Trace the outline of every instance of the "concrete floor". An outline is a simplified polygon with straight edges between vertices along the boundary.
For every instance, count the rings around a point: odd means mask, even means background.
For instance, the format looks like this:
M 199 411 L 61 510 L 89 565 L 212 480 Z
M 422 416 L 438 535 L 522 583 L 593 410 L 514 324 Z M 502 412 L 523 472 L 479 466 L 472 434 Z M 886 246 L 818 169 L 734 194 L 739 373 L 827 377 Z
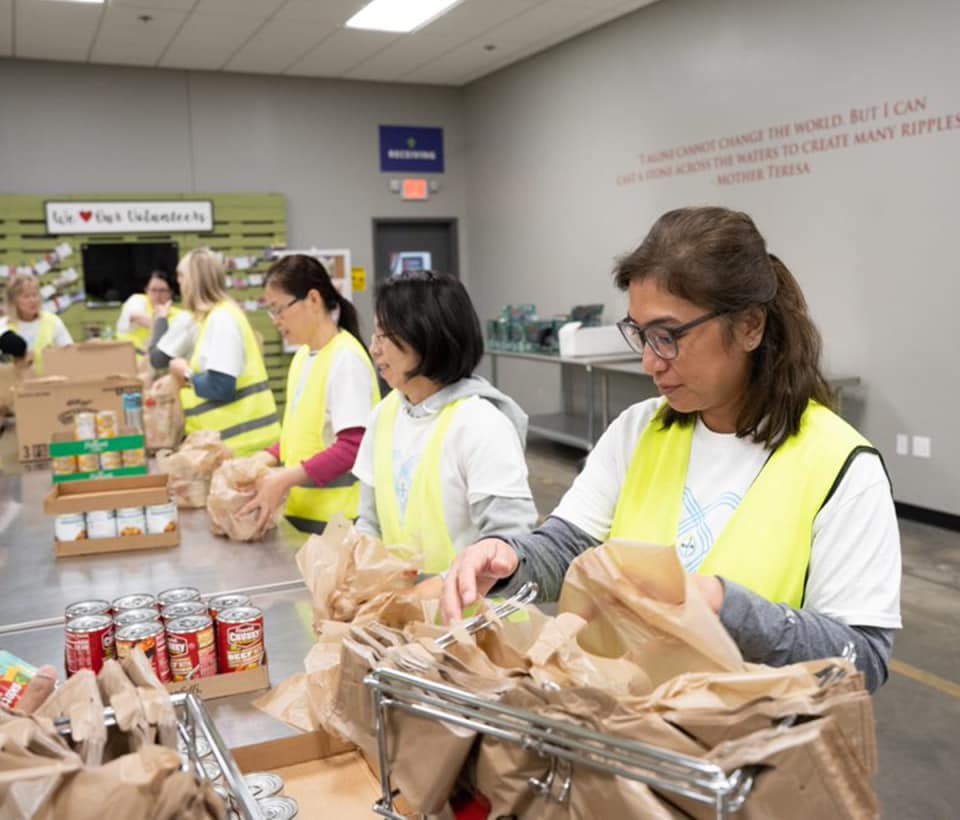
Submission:
M 902 610 L 904 629 L 898 634 L 889 680 L 874 698 L 880 765 L 876 785 L 885 818 L 929 820 L 960 817 L 960 593 L 960 533 L 901 520 L 903 557 Z M 541 516 L 552 510 L 576 475 L 583 452 L 531 437 L 527 452 L 531 485 Z

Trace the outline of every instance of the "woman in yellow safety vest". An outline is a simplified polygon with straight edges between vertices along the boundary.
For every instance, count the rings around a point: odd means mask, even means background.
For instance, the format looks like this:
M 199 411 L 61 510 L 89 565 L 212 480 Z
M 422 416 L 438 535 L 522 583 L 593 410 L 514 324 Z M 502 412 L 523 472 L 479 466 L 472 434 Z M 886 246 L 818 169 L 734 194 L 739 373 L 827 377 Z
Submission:
M 821 341 L 797 281 L 781 261 L 768 253 L 764 240 L 747 214 L 710 207 L 680 209 L 663 214 L 637 249 L 623 257 L 615 268 L 615 284 L 629 295 L 629 315 L 617 324 L 663 396 L 630 406 L 605 432 L 559 506 L 537 531 L 511 540 L 485 539 L 467 549 L 444 581 L 444 613 L 451 619 L 483 593 L 510 594 L 523 580 L 536 579 L 546 600 L 557 598 L 566 568 L 577 554 L 611 538 L 676 545 L 679 557 L 748 661 L 777 665 L 837 655 L 851 642 L 871 690 L 885 682 L 895 629 L 900 628 L 900 543 L 890 484 L 877 449 L 830 409 L 833 398 L 819 367 Z
M 264 295 L 270 315 L 287 345 L 300 346 L 289 367 L 283 424 L 279 441 L 266 451 L 270 465 L 284 465 L 261 480 L 256 496 L 240 511 L 240 515 L 257 512 L 261 523 L 271 516 L 289 490 L 285 511 L 288 520 L 300 530 L 319 533 L 334 514 L 341 513 L 351 518 L 357 518 L 361 487 L 351 472 L 369 415 L 380 398 L 376 375 L 367 348 L 361 340 L 356 308 L 336 290 L 323 264 L 311 256 L 291 255 L 277 261 L 266 274 Z
M 11 331 L 22 337 L 27 345 L 27 362 L 31 357 L 36 374 L 43 375 L 43 353 L 47 347 L 68 345 L 72 343 L 71 335 L 58 315 L 42 310 L 42 299 L 36 277 L 31 274 L 18 274 L 8 282 L 5 294 L 6 315 L 0 319 L 0 333 Z
M 189 251 L 180 261 L 177 270 L 184 308 L 192 312 L 199 328 L 191 359 L 175 358 L 169 362 L 169 373 L 181 387 L 180 395 L 187 434 L 203 429 L 216 430 L 238 456 L 250 455 L 273 443 L 280 434 L 279 418 L 258 341 L 244 311 L 228 296 L 225 285 L 225 268 L 219 255 L 206 247 Z
M 116 328 L 116 339 L 130 341 L 134 344 L 138 357 L 145 355 L 149 352 L 151 339 L 160 337 L 168 324 L 182 311 L 172 303 L 173 291 L 166 271 L 156 270 L 151 273 L 144 292 L 131 295 L 123 304 Z M 156 326 L 159 321 L 162 327 Z
M 483 355 L 483 342 L 479 321 L 464 286 L 453 276 L 416 271 L 378 285 L 372 355 L 383 378 L 393 390 L 375 410 L 367 427 L 353 471 L 361 482 L 360 530 L 379 537 L 389 546 L 401 546 L 422 553 L 425 573 L 439 573 L 446 570 L 458 552 L 480 537 L 521 533 L 536 522 L 536 510 L 528 483 L 524 451 L 526 416 L 514 401 L 472 373 Z

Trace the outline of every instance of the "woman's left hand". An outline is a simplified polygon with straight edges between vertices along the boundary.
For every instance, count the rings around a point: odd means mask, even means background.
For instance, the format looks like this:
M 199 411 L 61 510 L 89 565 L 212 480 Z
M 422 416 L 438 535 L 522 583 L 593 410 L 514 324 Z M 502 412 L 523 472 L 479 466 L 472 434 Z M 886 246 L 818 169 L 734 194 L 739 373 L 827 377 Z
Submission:
M 704 599 L 711 608 L 714 613 L 719 614 L 723 604 L 725 590 L 722 582 L 718 576 L 699 575 L 695 574 L 691 576 L 695 583 L 698 587 Z
M 185 382 L 187 374 L 191 372 L 189 364 L 185 359 L 177 357 L 171 360 L 168 366 L 169 373 L 181 386 Z
M 257 528 L 263 528 L 283 502 L 285 493 L 297 483 L 292 471 L 288 469 L 271 470 L 257 481 L 257 494 L 239 510 L 241 516 L 256 513 Z

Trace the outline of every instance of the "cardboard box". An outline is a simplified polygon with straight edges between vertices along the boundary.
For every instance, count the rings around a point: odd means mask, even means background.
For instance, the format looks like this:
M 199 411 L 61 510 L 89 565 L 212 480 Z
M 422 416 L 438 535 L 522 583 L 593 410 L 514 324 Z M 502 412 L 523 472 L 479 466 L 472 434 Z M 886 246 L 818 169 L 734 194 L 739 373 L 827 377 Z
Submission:
M 145 436 L 134 427 L 119 427 L 118 435 L 112 438 L 80 440 L 75 440 L 70 433 L 55 433 L 50 441 L 49 454 L 52 459 L 67 456 L 75 456 L 83 454 L 94 454 L 99 455 L 105 452 L 121 452 L 129 450 L 142 450 L 144 463 L 138 466 L 122 467 L 111 469 L 101 469 L 91 472 L 80 472 L 59 474 L 55 471 L 53 477 L 54 483 L 58 483 L 83 480 L 143 475 L 147 474 Z
M 165 684 L 166 689 L 172 694 L 183 692 L 187 692 L 198 695 L 203 700 L 213 699 L 270 688 L 269 668 L 266 663 L 262 666 L 254 669 L 237 672 L 219 674 L 214 676 L 187 681 L 173 682 Z
M 284 779 L 283 794 L 296 800 L 299 805 L 299 816 L 305 818 L 328 816 L 333 809 L 338 820 L 366 820 L 374 815 L 373 806 L 381 797 L 380 781 L 373 768 L 351 743 L 321 731 L 316 731 L 282 739 L 233 749 L 232 754 L 241 772 L 271 771 Z M 393 799 L 396 811 L 403 816 L 413 818 L 419 816 L 398 796 Z
M 134 344 L 129 341 L 103 341 L 95 340 L 61 347 L 48 347 L 43 352 L 43 362 L 44 376 L 63 376 L 71 378 L 94 378 L 107 374 L 136 376 L 136 357 Z
M 150 549 L 175 547 L 179 545 L 179 529 L 159 534 L 130 535 L 111 538 L 101 538 L 72 541 L 64 541 L 54 540 L 55 554 L 57 558 Z

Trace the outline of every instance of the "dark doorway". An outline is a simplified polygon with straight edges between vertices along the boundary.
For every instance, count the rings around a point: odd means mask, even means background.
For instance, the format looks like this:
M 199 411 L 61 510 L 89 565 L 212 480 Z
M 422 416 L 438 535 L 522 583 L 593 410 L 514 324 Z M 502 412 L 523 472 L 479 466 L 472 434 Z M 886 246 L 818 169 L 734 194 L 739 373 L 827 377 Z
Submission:
M 457 220 L 452 218 L 420 219 L 373 219 L 375 282 L 379 283 L 391 275 L 391 260 L 395 267 L 414 268 L 419 267 L 421 254 L 429 254 L 429 266 L 433 271 L 448 273 L 459 276 Z

